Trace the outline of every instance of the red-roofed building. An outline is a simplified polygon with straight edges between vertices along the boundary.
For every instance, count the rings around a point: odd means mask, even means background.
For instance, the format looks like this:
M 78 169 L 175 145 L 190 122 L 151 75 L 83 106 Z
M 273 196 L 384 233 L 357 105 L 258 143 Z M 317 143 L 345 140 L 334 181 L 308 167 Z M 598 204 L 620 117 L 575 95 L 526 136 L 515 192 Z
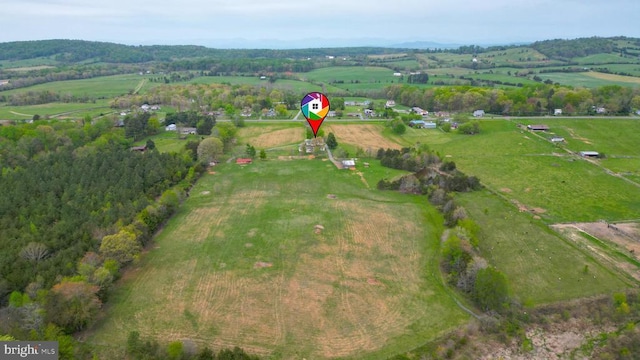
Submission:
M 239 158 L 237 159 L 236 160 L 236 164 L 244 165 L 253 163 L 251 158 Z

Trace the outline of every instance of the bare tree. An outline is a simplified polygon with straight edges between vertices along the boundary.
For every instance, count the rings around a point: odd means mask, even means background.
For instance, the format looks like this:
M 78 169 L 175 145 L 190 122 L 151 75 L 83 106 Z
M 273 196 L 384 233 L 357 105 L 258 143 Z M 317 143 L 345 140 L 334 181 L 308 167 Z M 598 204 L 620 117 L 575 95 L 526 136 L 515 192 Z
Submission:
M 21 253 L 21 257 L 29 261 L 38 262 L 46 257 L 49 253 L 47 246 L 44 244 L 35 242 L 31 242 L 22 249 Z

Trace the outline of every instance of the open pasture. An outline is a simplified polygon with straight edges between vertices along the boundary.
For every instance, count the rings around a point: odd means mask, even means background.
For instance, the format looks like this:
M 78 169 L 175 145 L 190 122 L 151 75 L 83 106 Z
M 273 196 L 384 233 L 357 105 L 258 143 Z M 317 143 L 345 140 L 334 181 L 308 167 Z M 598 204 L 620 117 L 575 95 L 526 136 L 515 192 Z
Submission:
M 130 269 L 112 295 L 105 319 L 96 327 L 88 341 L 94 344 L 124 344 L 129 331 L 137 330 L 145 337 L 151 336 L 161 341 L 188 340 L 217 349 L 237 345 L 251 352 L 281 358 L 384 358 L 410 350 L 467 321 L 468 317 L 447 294 L 437 273 L 437 249 L 442 228 L 440 215 L 422 197 L 367 189 L 357 172 L 337 170 L 330 162 L 318 160 L 258 161 L 246 167 L 230 164 L 216 166 L 198 182 L 176 216 L 170 220 L 142 260 Z
M 43 119 L 47 117 L 62 119 L 71 118 L 75 119 L 84 117 L 85 115 L 89 115 L 93 117 L 113 112 L 114 110 L 109 107 L 106 100 L 99 100 L 94 103 L 51 103 L 38 105 L 18 106 L 0 106 L 0 120 L 31 120 L 34 115 L 39 115 Z
M 330 67 L 317 69 L 304 74 L 304 77 L 310 80 L 326 82 L 331 82 L 335 80 L 342 80 L 346 82 L 356 81 L 367 82 L 374 82 L 394 79 L 393 70 L 385 67 L 363 66 L 365 67 Z
M 640 85 L 640 78 L 610 74 L 601 73 L 590 71 L 591 72 L 569 73 L 550 73 L 538 74 L 544 80 L 550 80 L 565 85 L 578 86 L 590 88 L 612 85 L 629 86 L 636 86 Z
M 321 86 L 303 81 L 287 79 L 279 79 L 272 83 L 267 80 L 262 80 L 257 76 L 202 76 L 191 79 L 186 83 L 209 84 L 222 84 L 241 85 L 262 86 L 260 87 L 274 88 L 299 92 L 305 91 L 309 92 L 314 91 L 323 91 Z
M 532 214 L 520 211 L 509 202 L 487 191 L 463 194 L 458 198 L 470 215 L 481 226 L 480 241 L 480 252 L 490 263 L 505 273 L 509 280 L 514 295 L 525 305 L 535 305 L 621 291 L 633 284 L 632 280 L 624 280 L 618 272 L 602 265 L 599 258 L 596 260 L 591 252 L 585 249 L 581 250 L 569 241 L 562 238 L 539 221 L 535 220 Z
M 606 158 L 597 160 L 596 163 L 625 177 L 640 176 L 640 131 L 640 121 L 632 119 L 617 119 L 613 118 L 605 119 L 578 119 L 562 118 L 560 119 L 541 119 L 522 121 L 526 124 L 547 124 L 550 128 L 550 134 L 542 134 L 546 137 L 559 136 L 564 138 L 566 142 L 563 147 L 576 153 L 583 151 L 596 151 L 605 154 Z
M 540 216 L 548 222 L 593 221 L 604 219 L 611 221 L 640 218 L 640 187 L 610 173 L 598 165 L 601 160 L 588 161 L 553 144 L 547 139 L 545 134 L 532 133 L 517 127 L 517 121 L 499 120 L 486 120 L 481 122 L 482 133 L 472 136 L 450 133 L 444 138 L 437 136 L 439 144 L 430 147 L 448 159 L 455 161 L 459 168 L 468 174 L 477 176 L 487 186 L 496 191 L 502 191 L 508 198 L 516 200 L 529 209 L 538 208 Z M 620 144 L 640 144 L 639 133 L 630 131 L 620 135 Z M 607 120 L 595 120 L 582 120 L 586 123 L 592 122 L 605 133 L 612 124 Z M 627 150 L 620 146 L 618 154 L 632 156 L 631 164 L 635 163 L 637 147 Z M 624 159 L 618 159 L 618 167 L 625 168 Z M 421 137 L 412 136 L 411 140 L 420 141 Z M 553 132 L 556 128 L 552 125 L 553 120 L 548 120 Z M 429 136 L 425 135 L 424 142 L 429 144 Z M 538 119 L 530 121 L 538 124 Z
M 152 86 L 160 85 L 160 83 L 152 83 L 148 81 L 148 77 L 135 74 L 129 74 L 125 75 L 117 75 L 91 78 L 87 79 L 59 81 L 41 84 L 23 88 L 2 92 L 6 95 L 20 92 L 35 91 L 47 91 L 58 92 L 66 94 L 68 93 L 77 96 L 88 96 L 92 98 L 110 98 L 127 94 L 132 91 L 137 90 L 142 92 Z M 138 89 L 141 83 L 145 85 Z

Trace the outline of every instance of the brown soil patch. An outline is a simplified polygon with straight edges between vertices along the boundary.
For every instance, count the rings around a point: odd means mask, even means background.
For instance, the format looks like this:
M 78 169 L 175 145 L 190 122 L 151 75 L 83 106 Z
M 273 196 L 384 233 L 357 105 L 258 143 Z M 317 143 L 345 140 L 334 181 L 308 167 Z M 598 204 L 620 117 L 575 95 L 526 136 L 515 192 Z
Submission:
M 591 71 L 584 74 L 591 77 L 608 81 L 625 82 L 635 84 L 640 84 L 640 79 L 636 77 L 625 76 L 613 74 L 609 74 Z
M 569 133 L 571 137 L 577 140 L 579 140 L 585 143 L 585 144 L 592 145 L 592 142 L 588 139 L 580 136 L 576 134 L 574 130 L 572 128 L 568 128 L 568 126 L 566 129 Z
M 367 188 L 369 189 L 370 187 L 368 183 L 364 177 L 364 175 L 363 173 L 358 171 L 358 172 L 355 173 L 360 177 L 360 178 L 362 182 L 363 182 L 366 187 Z
M 518 342 L 507 344 L 495 341 L 486 342 L 480 351 L 477 358 L 482 360 L 497 359 L 530 360 L 569 359 L 575 356 L 574 352 L 590 340 L 597 337 L 604 332 L 610 332 L 616 329 L 611 326 L 596 326 L 588 320 L 572 318 L 568 321 L 559 321 L 549 325 L 543 326 L 535 326 L 529 327 L 526 331 L 526 337 L 531 340 L 533 348 L 530 352 L 523 353 L 521 346 Z
M 603 241 L 606 241 L 619 248 L 619 250 L 640 261 L 640 228 L 638 223 L 631 223 L 611 224 L 604 222 L 592 222 L 590 223 L 583 223 L 561 224 L 552 225 L 551 227 L 568 238 L 588 249 L 595 254 L 601 259 L 628 273 L 630 275 L 639 280 L 640 276 L 635 266 L 621 259 L 611 257 L 603 250 L 590 244 L 584 237 L 580 235 L 581 231 Z
M 327 197 L 329 199 L 337 199 L 337 195 L 333 194 L 328 194 Z
M 536 207 L 534 208 L 532 208 L 531 211 L 535 213 L 545 213 L 546 211 L 547 210 L 542 208 Z
M 501 188 L 500 191 L 503 192 L 507 193 L 511 193 L 513 191 L 509 188 Z
M 272 267 L 273 265 L 272 263 L 268 262 L 256 262 L 253 267 L 254 269 L 261 268 Z
M 241 128 L 238 135 L 246 142 L 257 148 L 269 148 L 287 145 L 295 144 L 303 141 L 304 137 L 304 129 L 302 126 L 293 128 L 277 129 L 270 127 L 259 127 L 249 127 Z
M 386 138 L 381 134 L 383 129 L 383 125 L 365 124 L 357 124 L 353 125 L 339 124 L 332 124 L 330 125 L 326 125 L 325 131 L 326 133 L 333 132 L 335 135 L 339 143 L 344 143 L 354 145 L 365 150 L 377 151 L 380 148 L 385 148 L 400 149 L 402 146 Z

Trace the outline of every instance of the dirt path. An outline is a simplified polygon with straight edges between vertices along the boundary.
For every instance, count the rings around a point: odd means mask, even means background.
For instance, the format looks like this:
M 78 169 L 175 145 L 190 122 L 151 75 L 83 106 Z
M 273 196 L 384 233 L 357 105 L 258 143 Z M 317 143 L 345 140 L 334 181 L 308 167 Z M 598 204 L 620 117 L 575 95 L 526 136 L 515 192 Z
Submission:
M 327 146 L 326 148 L 329 160 L 339 169 L 343 169 L 342 163 L 334 159 L 333 155 L 332 155 L 331 151 Z

